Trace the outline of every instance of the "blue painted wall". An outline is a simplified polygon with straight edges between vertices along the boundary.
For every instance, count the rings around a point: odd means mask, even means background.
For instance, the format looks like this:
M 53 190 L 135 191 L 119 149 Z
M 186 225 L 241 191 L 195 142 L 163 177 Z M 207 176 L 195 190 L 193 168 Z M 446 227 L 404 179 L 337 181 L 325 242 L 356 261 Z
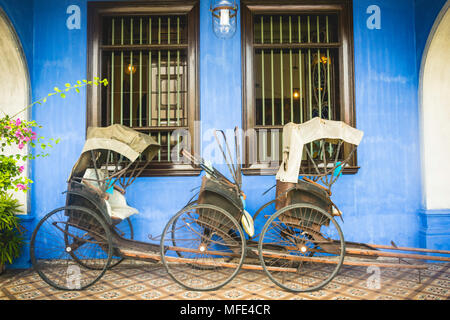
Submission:
M 417 63 L 418 69 L 420 72 L 420 68 L 423 54 L 430 32 L 437 17 L 447 0 L 415 0 L 415 17 L 416 49 Z
M 360 171 L 355 175 L 343 176 L 333 189 L 333 199 L 344 213 L 345 223 L 341 224 L 346 240 L 387 244 L 392 240 L 404 246 L 419 246 L 420 168 L 417 90 L 418 86 L 416 44 L 417 21 L 423 17 L 417 13 L 416 7 L 420 5 L 419 0 L 354 0 L 355 90 L 357 127 L 366 133 L 358 152 Z M 32 83 L 34 100 L 44 96 L 56 86 L 86 78 L 86 0 L 41 0 L 33 2 Z M 35 161 L 32 167 L 32 178 L 35 182 L 31 192 L 32 215 L 39 219 L 54 208 L 64 205 L 63 191 L 67 177 L 83 146 L 86 118 L 85 91 L 80 94 L 71 93 L 65 100 L 56 98 L 33 110 L 33 118 L 44 127 L 40 133 L 47 137 L 61 137 L 61 142 L 48 158 Z M 200 103 L 203 134 L 214 128 L 231 129 L 242 124 L 240 22 L 236 34 L 232 39 L 224 41 L 215 37 L 212 31 L 208 0 L 200 0 Z M 138 240 L 146 240 L 148 234 L 159 234 L 170 217 L 180 209 L 192 195 L 190 190 L 200 184 L 201 177 L 156 177 L 139 179 L 128 191 L 128 202 L 141 211 L 133 219 Z M 263 192 L 275 183 L 275 176 L 244 176 L 243 187 L 248 196 L 247 204 L 249 212 L 255 212 L 261 205 L 274 198 L 274 190 L 262 197 Z M 22 5 L 13 0 L 0 0 L 0 5 L 9 7 L 9 13 L 17 23 L 22 42 L 29 43 L 29 25 L 23 23 L 21 14 L 14 13 Z M 73 4 L 79 5 L 82 13 L 81 30 L 68 30 L 65 25 L 67 17 L 66 8 Z M 367 7 L 376 3 L 381 9 L 382 19 L 381 30 L 370 30 L 366 27 Z M 213 138 L 207 135 L 202 142 L 204 150 Z M 256 221 L 257 231 L 263 226 L 264 220 Z
M 4 0 L 0 0 L 0 6 L 5 12 L 9 18 L 22 44 L 23 50 L 25 54 L 29 70 L 33 69 L 33 31 L 34 23 L 33 8 L 33 4 L 34 0 L 20 0 L 20 6 L 18 1 Z M 30 78 L 31 76 L 31 71 L 30 72 Z

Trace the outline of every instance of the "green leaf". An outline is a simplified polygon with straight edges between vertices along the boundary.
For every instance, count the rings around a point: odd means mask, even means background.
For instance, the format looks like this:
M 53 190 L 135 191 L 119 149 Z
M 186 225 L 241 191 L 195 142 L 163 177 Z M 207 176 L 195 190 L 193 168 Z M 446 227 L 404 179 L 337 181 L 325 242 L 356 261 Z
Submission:
M 62 93 L 60 94 L 61 98 L 64 98 L 62 99 L 66 98 L 66 95 L 64 93 Z

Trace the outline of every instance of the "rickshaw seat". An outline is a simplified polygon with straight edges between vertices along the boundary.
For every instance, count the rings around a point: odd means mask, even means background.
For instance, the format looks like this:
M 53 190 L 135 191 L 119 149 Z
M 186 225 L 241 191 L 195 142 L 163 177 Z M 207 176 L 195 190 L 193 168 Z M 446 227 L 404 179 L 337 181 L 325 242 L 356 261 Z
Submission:
M 125 196 L 123 194 L 116 190 L 114 190 L 112 195 L 110 195 L 108 200 L 106 201 L 108 209 L 108 212 L 112 218 L 116 218 L 125 219 L 133 215 L 138 213 L 137 209 L 127 205 Z
M 107 208 L 108 214 L 113 218 L 125 219 L 133 215 L 138 213 L 137 209 L 127 205 L 126 199 L 124 195 L 118 191 L 114 189 L 112 194 L 109 194 L 109 198 L 105 201 Z M 88 168 L 84 174 L 83 179 L 87 179 L 91 185 L 99 188 L 99 185 L 97 181 L 97 176 L 95 170 L 96 169 Z M 105 179 L 104 173 L 102 170 L 98 170 L 98 178 L 101 180 Z

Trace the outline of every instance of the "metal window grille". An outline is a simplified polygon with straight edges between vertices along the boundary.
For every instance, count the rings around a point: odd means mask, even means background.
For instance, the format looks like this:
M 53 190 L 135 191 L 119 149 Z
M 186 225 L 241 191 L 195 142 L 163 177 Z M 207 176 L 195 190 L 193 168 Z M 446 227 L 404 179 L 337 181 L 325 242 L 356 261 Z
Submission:
M 187 90 L 187 56 L 188 46 L 187 15 L 147 15 L 145 16 L 103 16 L 101 41 L 103 77 L 109 78 L 110 85 L 102 90 L 102 125 L 121 124 L 131 127 L 136 130 L 150 134 L 162 147 L 154 161 L 159 162 L 171 162 L 171 156 L 172 148 L 179 147 L 180 137 L 171 135 L 175 129 L 188 129 Z
M 339 18 L 337 14 L 329 13 L 325 14 L 285 14 L 281 15 L 259 14 L 253 16 L 253 49 L 255 112 L 255 128 L 257 136 L 257 163 L 263 163 L 269 161 L 280 161 L 282 142 L 281 130 L 284 125 L 290 122 L 303 123 L 315 117 L 331 120 L 340 120 L 339 91 L 338 75 L 339 51 L 341 45 L 339 37 Z

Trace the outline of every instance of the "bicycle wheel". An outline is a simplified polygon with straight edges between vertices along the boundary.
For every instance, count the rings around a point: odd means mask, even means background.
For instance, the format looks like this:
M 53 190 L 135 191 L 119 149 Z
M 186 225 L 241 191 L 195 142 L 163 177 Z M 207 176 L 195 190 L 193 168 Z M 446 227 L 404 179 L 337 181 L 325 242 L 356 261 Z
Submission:
M 90 286 L 100 279 L 106 271 L 112 258 L 113 246 L 111 234 L 109 229 L 105 222 L 92 211 L 83 207 L 73 206 L 69 206 L 56 209 L 48 214 L 39 222 L 32 235 L 30 245 L 30 254 L 33 267 L 44 281 L 55 288 L 63 290 L 81 290 Z
M 119 222 L 114 224 L 112 228 L 116 235 L 123 238 L 130 239 L 134 239 L 134 232 L 130 218 L 123 219 Z M 99 270 L 103 266 L 99 265 L 86 264 L 83 259 L 79 259 L 75 253 L 72 250 L 70 253 L 73 259 L 79 264 L 88 269 Z M 116 254 L 116 250 L 113 250 L 113 254 L 110 262 L 108 266 L 108 270 L 113 268 L 122 262 L 125 258 L 120 255 Z M 68 234 L 67 231 L 64 235 L 67 245 L 68 243 Z M 65 227 L 68 228 L 68 226 Z
M 242 228 L 233 216 L 226 211 L 214 205 L 200 204 L 185 208 L 172 217 L 164 229 L 161 239 L 161 255 L 162 261 L 168 273 L 177 283 L 190 290 L 203 291 L 215 290 L 227 284 L 236 276 L 242 265 L 245 257 L 246 245 L 244 234 Z
M 341 268 L 345 254 L 345 244 L 342 232 L 336 221 L 329 213 L 318 207 L 308 204 L 294 204 L 281 209 L 269 218 L 264 227 L 258 243 L 259 259 L 264 270 L 271 280 L 283 289 L 294 292 L 308 292 L 320 289 L 332 280 Z

